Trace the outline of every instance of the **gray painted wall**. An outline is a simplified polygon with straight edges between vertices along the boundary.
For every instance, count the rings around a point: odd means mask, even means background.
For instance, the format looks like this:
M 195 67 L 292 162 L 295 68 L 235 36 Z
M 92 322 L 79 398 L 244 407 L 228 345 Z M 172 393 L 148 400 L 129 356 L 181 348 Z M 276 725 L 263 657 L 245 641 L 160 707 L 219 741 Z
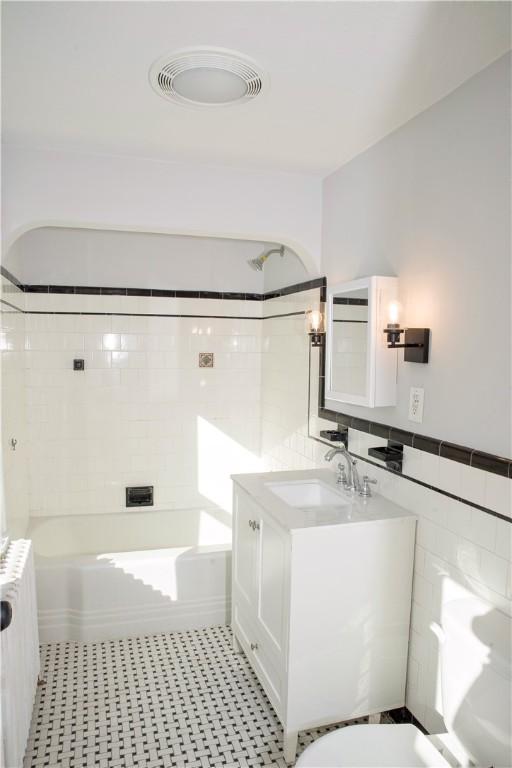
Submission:
M 431 327 L 431 357 L 429 365 L 404 363 L 400 354 L 397 407 L 372 409 L 344 405 L 345 412 L 503 455 L 511 456 L 510 379 L 510 59 L 507 54 L 438 103 L 325 179 L 324 184 L 323 259 L 322 268 L 330 284 L 373 274 L 399 276 L 404 325 Z M 416 425 L 407 419 L 409 387 L 425 387 L 424 423 Z

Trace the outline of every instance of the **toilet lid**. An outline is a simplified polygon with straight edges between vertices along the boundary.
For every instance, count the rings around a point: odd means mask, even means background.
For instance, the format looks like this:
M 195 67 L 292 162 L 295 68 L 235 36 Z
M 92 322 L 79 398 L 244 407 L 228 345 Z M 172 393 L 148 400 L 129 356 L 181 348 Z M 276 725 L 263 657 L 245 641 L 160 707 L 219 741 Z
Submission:
M 367 725 L 363 724 L 343 727 L 318 739 L 303 752 L 296 764 L 297 768 L 370 768 L 447 768 L 449 764 L 420 730 L 411 724 L 396 724 Z

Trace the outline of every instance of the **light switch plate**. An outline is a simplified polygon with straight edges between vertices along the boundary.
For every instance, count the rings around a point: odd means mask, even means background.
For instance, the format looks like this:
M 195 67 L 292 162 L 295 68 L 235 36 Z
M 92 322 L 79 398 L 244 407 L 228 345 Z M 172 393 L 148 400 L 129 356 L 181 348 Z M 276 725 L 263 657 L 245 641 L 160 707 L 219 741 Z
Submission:
M 424 395 L 424 389 L 417 387 L 411 387 L 410 391 L 408 420 L 418 423 L 422 423 L 423 419 Z

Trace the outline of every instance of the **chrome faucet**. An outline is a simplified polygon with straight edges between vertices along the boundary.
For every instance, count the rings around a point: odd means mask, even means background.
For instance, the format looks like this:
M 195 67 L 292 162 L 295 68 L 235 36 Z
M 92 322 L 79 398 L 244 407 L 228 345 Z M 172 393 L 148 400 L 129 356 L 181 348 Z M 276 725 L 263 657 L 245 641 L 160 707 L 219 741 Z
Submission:
M 358 492 L 361 490 L 360 480 L 357 468 L 357 462 L 350 454 L 344 444 L 339 445 L 341 446 L 330 449 L 325 455 L 325 460 L 330 462 L 336 455 L 340 454 L 345 458 L 347 466 L 347 477 L 345 477 L 345 473 L 343 465 L 340 463 L 338 466 L 339 471 L 337 477 L 337 483 L 342 485 L 347 490 Z

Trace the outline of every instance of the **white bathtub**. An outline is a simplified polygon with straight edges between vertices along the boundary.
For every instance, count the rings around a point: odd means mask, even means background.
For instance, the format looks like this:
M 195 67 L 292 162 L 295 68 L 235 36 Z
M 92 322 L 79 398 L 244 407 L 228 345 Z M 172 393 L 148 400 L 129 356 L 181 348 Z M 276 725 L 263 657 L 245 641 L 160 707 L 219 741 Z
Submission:
M 36 518 L 31 519 L 28 535 L 34 542 L 40 637 L 42 642 L 69 640 L 95 641 L 219 625 L 229 623 L 230 605 L 231 530 L 229 516 L 222 510 L 139 511 L 126 513 Z

